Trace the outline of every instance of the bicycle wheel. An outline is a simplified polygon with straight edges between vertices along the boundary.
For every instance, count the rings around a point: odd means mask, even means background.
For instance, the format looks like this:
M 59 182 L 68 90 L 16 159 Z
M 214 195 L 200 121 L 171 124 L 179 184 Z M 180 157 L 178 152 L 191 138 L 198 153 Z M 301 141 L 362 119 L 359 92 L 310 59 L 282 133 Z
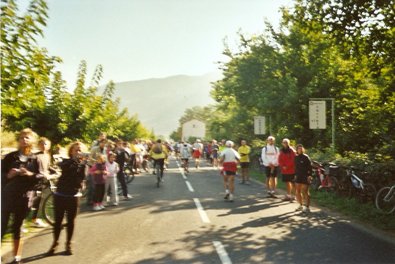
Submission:
M 313 190 L 318 190 L 320 185 L 320 181 L 318 176 L 314 175 L 312 180 L 310 186 Z
M 328 185 L 327 191 L 328 190 L 330 192 L 337 192 L 338 190 L 338 184 L 339 186 L 337 179 L 335 177 L 331 176 L 327 179 L 329 180 Z
M 363 201 L 366 202 L 372 201 L 373 202 L 375 201 L 376 193 L 376 189 L 373 184 L 364 184 L 364 188 L 362 192 L 363 197 Z
M 54 226 L 55 220 L 54 200 L 54 194 L 52 193 L 50 193 L 45 199 L 43 203 L 42 210 L 42 214 L 47 222 L 48 223 L 52 226 Z
M 124 171 L 125 179 L 125 180 L 127 184 L 133 181 L 135 177 L 135 176 L 132 169 L 128 167 L 126 167 Z
M 376 208 L 382 211 L 383 213 L 388 214 L 395 212 L 395 194 L 393 191 L 392 195 L 390 194 L 391 188 L 389 187 L 385 187 L 381 189 L 378 191 L 375 201 Z M 385 196 L 390 195 L 390 197 L 387 197 Z

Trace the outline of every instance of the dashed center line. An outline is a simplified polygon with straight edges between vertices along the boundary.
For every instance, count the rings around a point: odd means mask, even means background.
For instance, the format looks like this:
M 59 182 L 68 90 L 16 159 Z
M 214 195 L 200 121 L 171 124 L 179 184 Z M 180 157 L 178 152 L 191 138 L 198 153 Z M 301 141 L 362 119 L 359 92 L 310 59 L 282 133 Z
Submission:
M 192 186 L 189 181 L 185 181 L 186 184 L 190 192 L 194 192 L 194 190 Z
M 220 259 L 222 264 L 232 264 L 232 262 L 222 243 L 219 241 L 212 241 L 213 245 Z M 198 198 L 193 198 L 193 200 L 197 208 L 199 214 L 203 223 L 209 223 L 211 222 L 200 201 Z M 183 177 L 188 188 L 190 192 L 194 192 L 194 190 L 192 186 L 180 165 L 180 164 L 177 160 L 176 162 L 180 172 Z
M 223 264 L 232 264 L 232 262 L 223 245 L 220 241 L 213 241 L 213 244 L 219 256 L 222 263 Z
M 196 206 L 202 221 L 204 222 L 202 223 L 210 223 L 210 219 L 208 217 L 198 198 L 194 198 L 193 200 L 194 200 Z

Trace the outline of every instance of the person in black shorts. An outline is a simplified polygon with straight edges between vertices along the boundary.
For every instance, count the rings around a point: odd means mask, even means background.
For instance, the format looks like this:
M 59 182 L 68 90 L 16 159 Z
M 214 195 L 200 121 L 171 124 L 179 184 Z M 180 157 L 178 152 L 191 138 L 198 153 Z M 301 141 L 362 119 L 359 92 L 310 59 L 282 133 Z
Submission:
M 296 210 L 297 211 L 310 212 L 309 206 L 310 204 L 310 200 L 309 185 L 311 180 L 312 170 L 311 161 L 308 155 L 305 154 L 305 148 L 300 144 L 296 146 L 297 155 L 295 158 L 295 172 L 296 178 L 295 176 L 296 190 L 296 198 L 300 205 Z
M 281 169 L 282 179 L 286 186 L 287 192 L 287 193 L 283 199 L 283 201 L 288 201 L 293 202 L 294 198 L 292 194 L 294 190 L 295 168 L 295 158 L 296 154 L 294 149 L 290 146 L 290 140 L 286 138 L 282 140 L 282 146 L 283 146 L 280 151 L 279 158 L 279 168 Z

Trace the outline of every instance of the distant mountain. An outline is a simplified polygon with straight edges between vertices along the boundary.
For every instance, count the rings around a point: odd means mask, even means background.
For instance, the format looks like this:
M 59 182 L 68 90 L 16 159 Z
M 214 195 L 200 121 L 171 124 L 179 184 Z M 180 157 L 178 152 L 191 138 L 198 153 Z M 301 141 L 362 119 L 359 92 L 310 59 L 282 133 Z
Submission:
M 115 85 L 115 92 L 114 96 L 121 98 L 121 107 L 127 107 L 130 114 L 137 114 L 140 121 L 148 128 L 154 130 L 155 134 L 167 136 L 179 126 L 178 121 L 186 109 L 196 106 L 205 106 L 215 102 L 210 96 L 211 83 L 221 78 L 219 74 L 212 73 L 201 76 L 191 76 L 181 75 L 164 78 L 150 79 L 117 83 Z

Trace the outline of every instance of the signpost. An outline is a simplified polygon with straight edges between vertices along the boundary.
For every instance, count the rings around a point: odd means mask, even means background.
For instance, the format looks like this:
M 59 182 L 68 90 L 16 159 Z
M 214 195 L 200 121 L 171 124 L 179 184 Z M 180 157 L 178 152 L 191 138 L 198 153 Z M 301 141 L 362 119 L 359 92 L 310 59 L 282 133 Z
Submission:
M 324 101 L 310 101 L 309 104 L 309 125 L 310 129 L 326 129 L 326 102 Z
M 331 114 L 332 120 L 331 124 L 332 130 L 332 147 L 334 151 L 335 149 L 335 99 L 333 98 L 310 98 L 309 105 L 309 119 L 310 129 L 326 129 L 326 101 L 331 101 Z
M 266 132 L 266 121 L 264 116 L 255 116 L 254 119 L 254 134 L 257 135 L 264 135 Z

